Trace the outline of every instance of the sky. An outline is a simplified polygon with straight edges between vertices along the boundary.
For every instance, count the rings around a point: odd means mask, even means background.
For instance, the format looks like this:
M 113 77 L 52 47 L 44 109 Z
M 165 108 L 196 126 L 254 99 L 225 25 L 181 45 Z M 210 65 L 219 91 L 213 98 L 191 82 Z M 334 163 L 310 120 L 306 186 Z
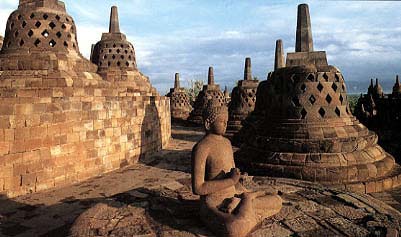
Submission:
M 327 52 L 329 64 L 334 65 L 342 71 L 346 82 L 360 82 L 368 84 L 371 78 L 377 78 L 391 86 L 396 74 L 401 72 L 401 2 L 395 1 L 279 1 L 251 0 L 245 1 L 233 0 L 105 0 L 65 0 L 67 11 L 74 19 L 77 26 L 79 49 L 85 57 L 89 58 L 91 45 L 100 40 L 101 33 L 108 31 L 110 7 L 115 4 L 119 9 L 120 29 L 135 47 L 137 64 L 140 71 L 149 76 L 152 84 L 164 95 L 174 83 L 174 72 L 180 72 L 182 86 L 188 86 L 190 80 L 202 80 L 206 82 L 208 67 L 214 66 L 215 81 L 223 88 L 227 85 L 230 89 L 235 86 L 236 81 L 243 78 L 244 62 L 246 57 L 252 57 L 252 74 L 260 80 L 265 80 L 268 72 L 273 69 L 275 40 L 283 39 L 285 53 L 294 51 L 297 5 L 301 3 L 309 3 L 315 51 L 322 50 Z M 0 34 L 3 35 L 8 16 L 18 5 L 18 0 L 0 0 Z

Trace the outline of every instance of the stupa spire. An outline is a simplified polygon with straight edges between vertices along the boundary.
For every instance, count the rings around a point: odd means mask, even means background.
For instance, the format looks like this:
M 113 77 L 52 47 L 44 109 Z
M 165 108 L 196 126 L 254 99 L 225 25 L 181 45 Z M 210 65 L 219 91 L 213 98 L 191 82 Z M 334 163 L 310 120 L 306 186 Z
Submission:
M 311 25 L 309 10 L 309 8 L 307 4 L 302 4 L 298 5 L 297 25 L 296 36 L 296 52 L 312 52 L 313 50 L 313 43 Z
M 274 70 L 285 67 L 284 53 L 282 40 L 280 39 L 279 38 L 276 42 L 275 55 L 275 59 Z
M 109 33 L 120 33 L 119 21 L 118 14 L 118 10 L 116 6 L 112 6 L 111 11 L 110 18 L 109 29 Z
M 208 76 L 208 85 L 214 85 L 214 74 L 213 67 L 209 67 Z
M 175 73 L 175 79 L 174 88 L 180 88 L 179 73 Z
M 244 80 L 252 80 L 251 62 L 251 58 L 249 57 L 248 56 L 245 60 L 244 76 Z

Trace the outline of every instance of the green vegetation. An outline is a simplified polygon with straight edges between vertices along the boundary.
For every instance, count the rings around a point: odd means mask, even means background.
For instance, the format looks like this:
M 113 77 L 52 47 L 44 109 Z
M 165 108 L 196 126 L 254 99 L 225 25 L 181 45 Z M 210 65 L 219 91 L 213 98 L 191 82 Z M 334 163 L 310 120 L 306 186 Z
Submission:
M 352 113 L 354 113 L 356 105 L 360 96 L 359 94 L 348 94 L 348 100 L 350 107 Z
M 187 81 L 189 88 L 185 88 L 186 91 L 189 96 L 190 100 L 190 101 L 194 102 L 199 93 L 202 89 L 204 84 L 203 80 L 197 79 L 191 79 Z

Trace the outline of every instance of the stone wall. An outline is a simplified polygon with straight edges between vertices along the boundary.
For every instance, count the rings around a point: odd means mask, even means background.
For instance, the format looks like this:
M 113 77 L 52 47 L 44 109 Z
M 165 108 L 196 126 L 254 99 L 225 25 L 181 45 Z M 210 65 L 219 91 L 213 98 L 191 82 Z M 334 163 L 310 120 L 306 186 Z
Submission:
M 86 179 L 136 162 L 141 155 L 149 154 L 160 149 L 168 143 L 171 134 L 169 101 L 167 97 L 153 96 L 143 96 L 136 92 L 129 92 L 121 87 L 114 87 L 109 83 L 104 81 L 95 73 L 84 72 L 73 75 L 61 72 L 54 72 L 44 71 L 0 71 L 0 192 L 10 197 L 72 183 Z

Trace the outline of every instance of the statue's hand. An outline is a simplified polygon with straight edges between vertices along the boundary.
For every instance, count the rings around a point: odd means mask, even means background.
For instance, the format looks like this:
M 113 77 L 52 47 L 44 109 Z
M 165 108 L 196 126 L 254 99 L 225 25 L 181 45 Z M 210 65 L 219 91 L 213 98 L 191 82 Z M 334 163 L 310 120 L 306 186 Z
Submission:
M 239 169 L 237 168 L 232 168 L 230 171 L 230 178 L 234 181 L 234 185 L 238 183 L 241 177 L 241 174 Z

